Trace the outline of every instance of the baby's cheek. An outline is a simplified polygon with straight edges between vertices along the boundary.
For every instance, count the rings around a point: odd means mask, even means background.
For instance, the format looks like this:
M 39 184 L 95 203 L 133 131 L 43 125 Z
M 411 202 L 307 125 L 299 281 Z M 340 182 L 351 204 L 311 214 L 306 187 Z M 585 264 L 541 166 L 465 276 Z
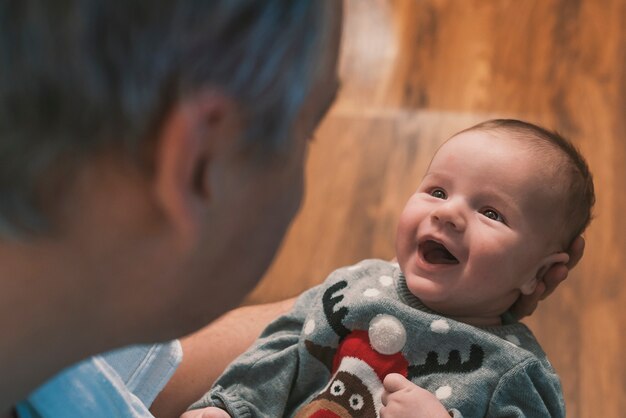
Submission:
M 410 219 L 400 217 L 402 218 L 399 220 L 396 235 L 396 250 L 398 254 L 398 258 L 400 259 L 400 253 L 408 251 L 413 244 L 416 229 L 411 223 Z
M 481 276 L 490 275 L 497 272 L 500 273 L 504 273 L 509 271 L 510 263 L 509 257 L 511 253 L 507 253 L 505 246 L 494 245 L 497 243 L 481 242 L 469 249 L 470 258 L 470 262 L 469 266 L 473 273 Z M 502 271 L 503 267 L 505 271 Z

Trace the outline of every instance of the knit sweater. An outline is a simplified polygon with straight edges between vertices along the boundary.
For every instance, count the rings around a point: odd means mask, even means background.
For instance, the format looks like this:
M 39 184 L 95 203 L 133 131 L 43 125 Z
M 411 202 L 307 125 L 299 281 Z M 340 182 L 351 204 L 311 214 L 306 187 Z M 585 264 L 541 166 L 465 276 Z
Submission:
M 428 309 L 409 290 L 397 264 L 378 260 L 366 260 L 356 265 L 334 271 L 323 284 L 302 294 L 292 311 L 270 324 L 250 350 L 233 362 L 210 391 L 191 407 L 218 406 L 228 411 L 232 417 L 331 416 L 378 417 L 381 406 L 382 381 L 388 373 L 400 373 L 421 387 L 431 391 L 455 417 L 562 417 L 566 414 L 559 379 L 530 330 L 523 324 L 514 322 L 495 327 L 479 328 L 447 318 Z

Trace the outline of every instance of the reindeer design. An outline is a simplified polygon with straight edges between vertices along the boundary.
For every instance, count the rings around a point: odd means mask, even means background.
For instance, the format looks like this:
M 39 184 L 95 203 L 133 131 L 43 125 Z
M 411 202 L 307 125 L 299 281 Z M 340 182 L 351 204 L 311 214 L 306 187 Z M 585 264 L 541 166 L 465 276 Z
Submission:
M 327 289 L 322 296 L 324 314 L 330 327 L 339 338 L 338 347 L 327 347 L 316 344 L 309 340 L 305 340 L 306 350 L 326 366 L 332 375 L 330 381 L 320 394 L 298 411 L 296 418 L 348 418 L 353 417 L 378 418 L 382 405 L 380 400 L 383 390 L 382 381 L 388 373 L 399 373 L 410 379 L 437 373 L 468 373 L 482 367 L 484 352 L 480 346 L 472 344 L 469 350 L 469 359 L 463 361 L 459 350 L 450 351 L 446 362 L 440 363 L 438 354 L 434 351 L 429 352 L 423 364 L 410 365 L 401 352 L 406 339 L 401 339 L 390 346 L 381 345 L 371 334 L 372 327 L 370 322 L 370 330 L 351 330 L 344 325 L 344 321 L 349 311 L 347 307 L 335 308 L 345 298 L 340 292 L 348 286 L 347 281 L 339 281 Z M 395 318 L 385 314 L 384 322 L 401 333 L 405 332 L 402 324 Z

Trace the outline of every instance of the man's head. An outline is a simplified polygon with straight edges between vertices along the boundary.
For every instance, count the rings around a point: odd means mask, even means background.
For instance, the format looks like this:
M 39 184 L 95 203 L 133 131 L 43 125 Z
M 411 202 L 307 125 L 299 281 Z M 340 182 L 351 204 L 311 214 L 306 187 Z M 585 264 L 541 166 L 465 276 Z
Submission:
M 574 237 L 581 233 L 588 224 L 594 199 L 591 176 L 584 160 L 571 144 L 559 136 L 524 122 L 508 120 L 494 120 L 472 127 L 452 137 L 437 151 L 419 188 L 406 205 L 399 223 L 397 241 L 397 256 L 410 289 L 430 307 L 443 313 L 479 323 L 487 318 L 496 318 L 510 307 L 521 293 L 530 294 L 550 266 L 568 261 L 565 251 Z
M 131 158 L 147 172 L 153 169 L 156 139 L 168 115 L 176 105 L 208 88 L 217 90 L 235 101 L 245 124 L 240 143 L 260 154 L 268 154 L 289 146 L 297 116 L 314 85 L 315 78 L 324 64 L 323 39 L 329 35 L 327 5 L 314 1 L 172 1 L 168 0 L 115 2 L 94 0 L 76 0 L 61 2 L 27 0 L 5 2 L 0 8 L 0 161 L 0 236 L 15 236 L 54 229 L 47 212 L 71 179 L 76 166 L 105 150 L 118 152 Z
M 128 334 L 136 341 L 175 337 L 197 328 L 239 302 L 267 267 L 301 201 L 307 141 L 335 97 L 337 86 L 336 64 L 341 26 L 341 3 L 333 1 L 250 0 L 180 1 L 122 1 L 76 0 L 64 2 L 13 1 L 0 6 L 0 196 L 0 242 L 29 251 L 36 246 L 45 257 L 32 258 L 32 275 L 44 279 L 43 271 L 66 278 L 55 285 L 62 298 L 67 286 L 92 301 L 79 309 L 98 309 L 102 327 L 118 320 L 117 341 L 107 336 L 109 344 L 129 343 Z

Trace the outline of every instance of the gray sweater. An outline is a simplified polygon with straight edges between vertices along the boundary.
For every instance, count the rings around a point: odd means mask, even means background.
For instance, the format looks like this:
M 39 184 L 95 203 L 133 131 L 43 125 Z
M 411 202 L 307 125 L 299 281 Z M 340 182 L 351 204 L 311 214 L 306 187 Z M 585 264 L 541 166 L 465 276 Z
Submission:
M 530 330 L 523 324 L 514 322 L 491 328 L 479 328 L 447 318 L 428 309 L 408 289 L 397 264 L 376 260 L 365 260 L 359 264 L 334 271 L 323 284 L 304 293 L 297 301 L 292 311 L 270 324 L 252 348 L 231 364 L 212 389 L 191 407 L 219 406 L 235 417 L 251 417 L 312 416 L 336 416 L 320 411 L 332 411 L 338 416 L 377 417 L 381 406 L 382 380 L 387 373 L 401 373 L 418 385 L 432 392 L 453 415 L 459 417 L 565 417 L 564 404 L 559 379 Z

